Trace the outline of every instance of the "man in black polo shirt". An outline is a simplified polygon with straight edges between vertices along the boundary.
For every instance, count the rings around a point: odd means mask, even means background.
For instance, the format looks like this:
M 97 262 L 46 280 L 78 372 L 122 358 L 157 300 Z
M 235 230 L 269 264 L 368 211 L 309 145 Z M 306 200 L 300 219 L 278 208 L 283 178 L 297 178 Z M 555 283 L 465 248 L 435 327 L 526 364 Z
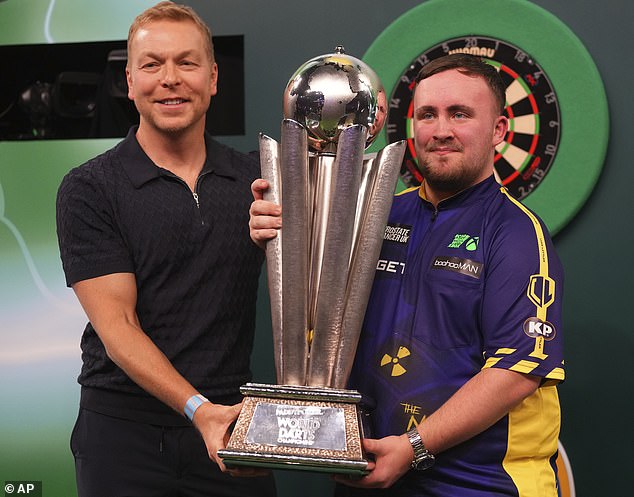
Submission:
M 81 387 L 80 412 L 71 438 L 80 497 L 148 496 L 275 495 L 273 477 L 231 478 L 216 453 L 224 446 L 228 429 L 240 410 L 239 386 L 250 379 L 249 362 L 253 339 L 257 285 L 263 256 L 250 240 L 247 226 L 251 181 L 260 174 L 256 157 L 243 155 L 220 144 L 205 134 L 205 113 L 216 90 L 217 72 L 209 29 L 191 9 L 164 1 L 138 16 L 129 30 L 127 76 L 130 96 L 140 113 L 140 122 L 119 145 L 68 173 L 59 189 L 57 211 L 59 244 L 67 282 L 74 290 L 89 319 L 81 341 L 83 365 L 79 380 Z M 260 474 L 246 469 L 233 473 L 248 476 Z

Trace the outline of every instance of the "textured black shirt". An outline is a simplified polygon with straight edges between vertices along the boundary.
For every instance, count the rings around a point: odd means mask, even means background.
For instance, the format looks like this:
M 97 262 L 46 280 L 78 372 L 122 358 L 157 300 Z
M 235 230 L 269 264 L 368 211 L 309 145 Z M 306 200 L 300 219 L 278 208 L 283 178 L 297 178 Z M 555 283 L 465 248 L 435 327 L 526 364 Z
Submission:
M 193 193 L 183 180 L 152 162 L 137 143 L 134 127 L 120 144 L 68 173 L 59 189 L 57 203 L 57 227 L 61 256 L 67 284 L 108 274 L 126 272 L 135 274 L 138 293 L 137 312 L 142 328 L 182 375 L 202 393 L 217 402 L 239 400 L 239 386 L 252 378 L 249 367 L 254 333 L 256 295 L 263 254 L 250 240 L 248 230 L 248 212 L 251 201 L 250 184 L 260 174 L 256 155 L 243 155 L 205 136 L 207 157 Z M 160 424 L 182 425 L 184 419 L 139 387 L 109 359 L 92 326 L 88 322 L 81 340 L 83 366 L 79 378 L 82 389 L 82 406 L 106 414 Z

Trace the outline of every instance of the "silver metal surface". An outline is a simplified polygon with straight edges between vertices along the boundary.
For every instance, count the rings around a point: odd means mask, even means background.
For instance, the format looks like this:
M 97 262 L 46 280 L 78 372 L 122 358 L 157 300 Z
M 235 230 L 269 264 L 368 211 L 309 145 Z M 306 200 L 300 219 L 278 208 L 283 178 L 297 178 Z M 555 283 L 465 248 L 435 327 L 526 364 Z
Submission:
M 282 278 L 282 233 L 279 229 L 277 237 L 267 242 L 266 246 L 267 274 L 271 311 L 274 357 L 277 383 L 284 381 L 283 341 L 282 321 L 283 311 Z M 280 205 L 282 200 L 279 143 L 266 135 L 260 134 L 259 139 L 260 161 L 262 178 L 268 181 L 269 187 L 263 196 L 264 200 Z
M 378 154 L 364 158 L 364 150 L 380 131 L 385 121 L 387 109 L 384 89 L 375 73 L 360 60 L 346 55 L 339 46 L 335 53 L 314 58 L 303 65 L 290 80 L 284 95 L 284 116 L 280 143 L 264 135 L 259 136 L 262 175 L 271 185 L 264 199 L 283 206 L 283 227 L 276 238 L 267 243 L 267 271 L 271 304 L 277 385 L 249 384 L 243 386 L 244 404 L 226 449 L 218 452 L 228 467 L 244 465 L 363 475 L 368 472 L 363 453 L 358 405 L 362 397 L 358 392 L 345 389 L 352 365 L 379 255 L 397 176 L 405 149 L 405 142 L 388 146 Z
M 274 445 L 282 447 L 306 447 L 314 449 L 345 452 L 347 448 L 346 439 L 345 413 L 343 407 L 306 405 L 302 406 L 275 403 L 259 402 L 256 406 L 245 437 L 245 443 L 250 444 Z
M 335 154 L 310 154 L 309 159 L 309 166 L 311 173 L 313 187 L 311 191 L 311 210 L 312 214 L 310 248 L 310 266 L 309 315 L 309 329 L 314 330 L 316 315 L 317 296 L 319 287 L 322 267 L 325 239 L 328 226 L 328 217 L 333 189 L 333 174 L 335 166 Z
M 358 197 L 362 203 L 356 208 L 362 212 L 357 228 L 345 298 L 345 309 L 341 326 L 342 330 L 336 352 L 333 376 L 330 386 L 334 388 L 344 388 L 350 375 L 368 301 L 374 278 L 393 197 L 395 186 L 405 150 L 406 142 L 401 140 L 382 149 L 376 157 L 369 160 L 367 180 L 364 194 Z
M 345 53 L 343 47 L 337 47 L 334 53 L 314 57 L 302 65 L 289 80 L 283 97 L 284 116 L 295 120 L 305 126 L 308 132 L 310 146 L 317 151 L 334 151 L 340 135 L 347 127 L 357 124 L 365 126 L 369 130 L 366 146 L 370 144 L 380 131 L 386 119 L 387 111 L 385 91 L 380 80 L 374 71 L 364 62 Z
M 360 393 L 354 390 L 327 388 L 304 386 L 280 385 L 276 385 L 253 383 L 248 383 L 240 388 L 241 393 L 246 396 L 257 397 L 273 397 L 284 399 L 291 399 L 313 401 L 359 403 L 362 397 Z
M 267 244 L 267 266 L 271 301 L 277 381 L 284 385 L 344 388 L 350 371 L 382 241 L 382 236 L 405 144 L 391 145 L 379 154 L 364 159 L 364 148 L 381 129 L 385 120 L 386 104 L 382 85 L 374 72 L 358 59 L 347 55 L 339 46 L 335 53 L 313 58 L 300 67 L 291 79 L 285 93 L 281 144 L 263 135 L 260 139 L 262 170 L 271 187 L 264 199 L 283 205 L 283 226 L 279 236 Z
M 358 238 L 364 214 L 371 196 L 373 183 L 376 176 L 375 159 L 377 154 L 368 154 L 364 155 L 361 180 L 358 193 L 355 213 L 352 250 L 350 256 L 350 265 L 352 262 L 352 258 L 358 244 Z
M 308 288 L 310 219 L 308 209 L 309 204 L 308 149 L 306 130 L 298 123 L 289 119 L 282 121 L 280 167 L 282 178 L 282 203 L 284 211 L 282 234 L 282 300 L 283 304 L 281 361 L 282 383 L 290 385 L 305 385 L 306 375 L 309 347 L 308 338 Z
M 333 192 L 328 210 L 328 223 L 324 242 L 323 259 L 317 296 L 314 332 L 310 353 L 308 385 L 331 387 L 335 362 L 340 344 L 341 328 L 345 306 L 346 287 L 353 236 L 355 209 L 361 176 L 367 129 L 359 124 L 346 128 L 340 135 L 335 162 L 333 182 Z M 355 350 L 347 352 L 354 356 Z
M 223 461 L 229 466 L 260 466 L 281 469 L 295 469 L 313 471 L 322 471 L 330 473 L 357 473 L 361 475 L 367 474 L 367 461 L 363 460 L 353 460 L 342 458 L 314 457 L 309 457 L 294 455 L 287 455 L 259 453 L 245 451 L 229 450 L 226 449 L 222 451 Z

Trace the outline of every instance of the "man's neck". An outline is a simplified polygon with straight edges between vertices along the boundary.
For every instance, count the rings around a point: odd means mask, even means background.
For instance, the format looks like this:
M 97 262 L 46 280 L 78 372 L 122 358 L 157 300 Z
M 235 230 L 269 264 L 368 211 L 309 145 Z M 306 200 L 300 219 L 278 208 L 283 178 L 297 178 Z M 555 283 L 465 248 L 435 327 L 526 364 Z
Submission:
M 188 130 L 181 133 L 159 133 L 148 127 L 141 124 L 136 134 L 137 141 L 146 154 L 156 165 L 168 170 L 182 179 L 194 190 L 196 180 L 204 165 L 206 157 L 206 150 L 204 136 L 204 128 Z
M 444 191 L 431 188 L 429 184 L 423 180 L 421 188 L 422 197 L 431 203 L 436 208 L 438 208 L 439 203 L 452 197 L 488 179 L 491 175 L 491 173 L 467 185 L 463 188 L 458 189 L 454 191 Z

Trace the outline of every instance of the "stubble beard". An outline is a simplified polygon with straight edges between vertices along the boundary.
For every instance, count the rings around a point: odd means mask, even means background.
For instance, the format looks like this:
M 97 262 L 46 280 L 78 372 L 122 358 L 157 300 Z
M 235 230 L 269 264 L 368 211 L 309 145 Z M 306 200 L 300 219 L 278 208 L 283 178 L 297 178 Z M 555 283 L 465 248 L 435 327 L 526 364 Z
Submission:
M 429 158 L 422 160 L 419 156 L 420 172 L 426 184 L 435 191 L 450 194 L 454 194 L 464 190 L 474 185 L 480 181 L 482 173 L 485 168 L 488 161 L 488 157 L 472 157 L 472 160 L 478 164 L 467 165 L 464 159 L 458 159 L 452 160 L 452 158 L 446 157 Z M 457 151 L 462 152 L 461 147 L 458 147 Z
M 421 168 L 421 173 L 425 183 L 435 190 L 435 191 L 447 193 L 459 191 L 463 189 L 466 182 L 465 178 L 460 173 L 463 168 L 462 160 L 458 165 L 458 169 L 446 172 L 438 171 L 438 169 L 444 167 L 440 165 L 433 166 L 429 160 L 422 163 Z

